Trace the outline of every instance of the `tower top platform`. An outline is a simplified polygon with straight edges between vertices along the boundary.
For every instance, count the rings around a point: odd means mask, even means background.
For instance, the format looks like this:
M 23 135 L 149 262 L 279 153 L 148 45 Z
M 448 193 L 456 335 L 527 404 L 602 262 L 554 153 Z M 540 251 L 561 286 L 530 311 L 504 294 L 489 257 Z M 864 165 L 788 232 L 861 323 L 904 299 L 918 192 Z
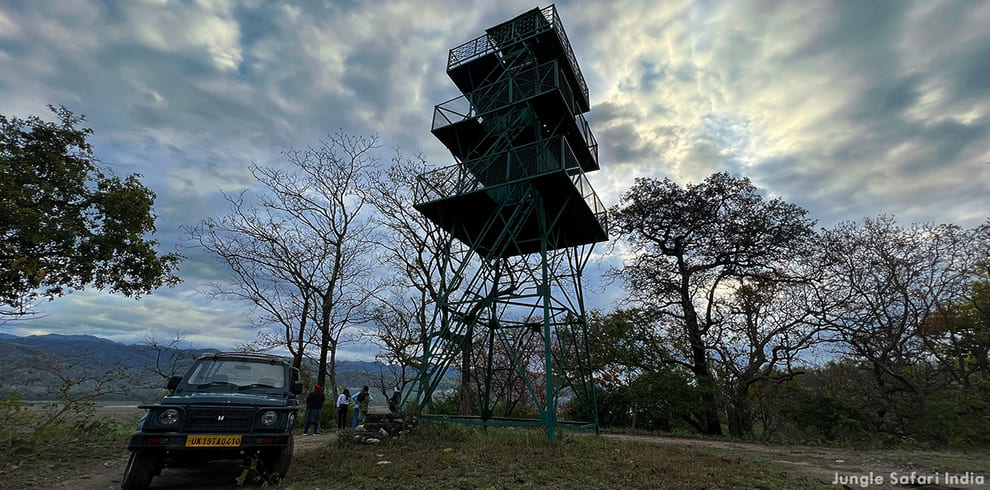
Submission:
M 551 59 L 562 51 L 570 68 L 567 73 L 574 83 L 581 112 L 587 112 L 589 108 L 589 95 L 588 88 L 554 4 L 542 9 L 537 8 L 524 13 L 512 19 L 487 29 L 484 35 L 451 49 L 448 56 L 447 73 L 459 88 L 466 92 L 475 87 L 467 80 L 480 78 L 478 72 L 488 73 L 495 68 L 496 59 L 516 45 L 522 43 L 531 43 L 543 60 Z
M 485 30 L 485 34 L 449 51 L 447 74 L 464 95 L 435 106 L 432 133 L 452 152 L 457 164 L 419 176 L 414 192 L 415 208 L 460 241 L 488 258 L 507 257 L 581 246 L 607 240 L 607 213 L 583 172 L 599 170 L 598 144 L 583 114 L 589 110 L 587 87 L 554 5 L 530 10 Z

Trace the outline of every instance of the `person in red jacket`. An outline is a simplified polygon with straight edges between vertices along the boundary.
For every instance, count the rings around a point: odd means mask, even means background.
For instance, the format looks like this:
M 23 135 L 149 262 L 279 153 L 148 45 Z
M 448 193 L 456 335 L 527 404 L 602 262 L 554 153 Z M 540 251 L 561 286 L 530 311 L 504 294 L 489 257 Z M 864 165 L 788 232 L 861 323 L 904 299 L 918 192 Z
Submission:
M 304 429 L 302 435 L 306 436 L 310 426 L 313 430 L 313 435 L 318 435 L 321 416 L 321 410 L 325 400 L 325 396 L 320 385 L 315 385 L 313 391 L 307 396 L 306 403 L 307 408 Z

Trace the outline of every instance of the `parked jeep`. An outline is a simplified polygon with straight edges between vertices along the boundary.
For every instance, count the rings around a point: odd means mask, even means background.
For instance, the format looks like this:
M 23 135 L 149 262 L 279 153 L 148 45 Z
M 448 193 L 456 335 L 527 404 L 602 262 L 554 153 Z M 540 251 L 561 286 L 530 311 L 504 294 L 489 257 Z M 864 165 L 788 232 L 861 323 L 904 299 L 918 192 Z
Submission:
M 190 466 L 212 460 L 239 459 L 254 463 L 257 471 L 268 478 L 278 479 L 289 469 L 293 448 L 293 438 L 291 432 L 299 403 L 298 396 L 302 390 L 302 382 L 291 383 L 292 366 L 289 359 L 265 354 L 217 353 L 199 356 L 185 376 L 170 378 L 167 387 L 171 392 L 157 404 L 138 406 L 148 410 L 138 425 L 139 432 L 133 435 L 128 446 L 131 453 L 122 482 L 122 488 L 126 490 L 147 488 L 155 475 L 159 475 L 164 467 Z

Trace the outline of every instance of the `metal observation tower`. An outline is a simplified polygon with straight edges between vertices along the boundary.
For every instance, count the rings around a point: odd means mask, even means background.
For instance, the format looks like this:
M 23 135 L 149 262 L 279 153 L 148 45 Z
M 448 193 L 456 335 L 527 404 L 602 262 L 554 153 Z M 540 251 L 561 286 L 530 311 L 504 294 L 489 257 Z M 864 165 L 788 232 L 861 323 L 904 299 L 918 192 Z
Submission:
M 449 234 L 436 307 L 415 388 L 406 397 L 406 403 L 414 402 L 426 418 L 483 425 L 528 425 L 545 427 L 552 442 L 556 428 L 598 429 L 596 402 L 591 383 L 591 368 L 581 276 L 595 243 L 607 240 L 606 210 L 584 175 L 599 168 L 598 145 L 583 114 L 589 110 L 588 88 L 554 6 L 530 11 L 486 30 L 484 35 L 450 50 L 446 72 L 463 95 L 435 106 L 431 132 L 448 148 L 458 163 L 418 176 L 415 192 L 415 208 Z M 429 402 L 450 367 L 469 373 L 473 396 L 470 416 L 429 414 Z M 557 406 L 567 401 L 582 406 L 585 420 L 558 421 Z

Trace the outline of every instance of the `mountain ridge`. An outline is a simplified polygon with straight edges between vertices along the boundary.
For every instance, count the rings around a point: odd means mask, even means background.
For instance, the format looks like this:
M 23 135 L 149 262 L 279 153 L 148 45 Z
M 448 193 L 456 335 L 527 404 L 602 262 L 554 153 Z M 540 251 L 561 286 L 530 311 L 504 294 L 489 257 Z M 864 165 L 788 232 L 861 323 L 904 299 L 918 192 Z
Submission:
M 12 392 L 20 393 L 26 399 L 46 399 L 55 391 L 60 380 L 50 368 L 52 364 L 62 363 L 63 371 L 79 378 L 96 379 L 103 373 L 119 367 L 143 377 L 142 385 L 159 386 L 152 371 L 155 352 L 146 344 L 124 344 L 91 335 L 73 335 L 53 334 L 22 336 L 0 333 L 0 398 Z M 376 361 L 339 361 L 335 363 L 337 381 L 340 386 L 355 387 L 370 383 L 369 375 L 377 373 L 384 365 Z M 183 374 L 195 357 L 207 353 L 222 352 L 217 349 L 193 349 L 169 349 L 170 353 L 180 354 L 184 360 L 179 364 L 178 373 Z M 315 369 L 311 365 L 308 370 L 311 374 Z

